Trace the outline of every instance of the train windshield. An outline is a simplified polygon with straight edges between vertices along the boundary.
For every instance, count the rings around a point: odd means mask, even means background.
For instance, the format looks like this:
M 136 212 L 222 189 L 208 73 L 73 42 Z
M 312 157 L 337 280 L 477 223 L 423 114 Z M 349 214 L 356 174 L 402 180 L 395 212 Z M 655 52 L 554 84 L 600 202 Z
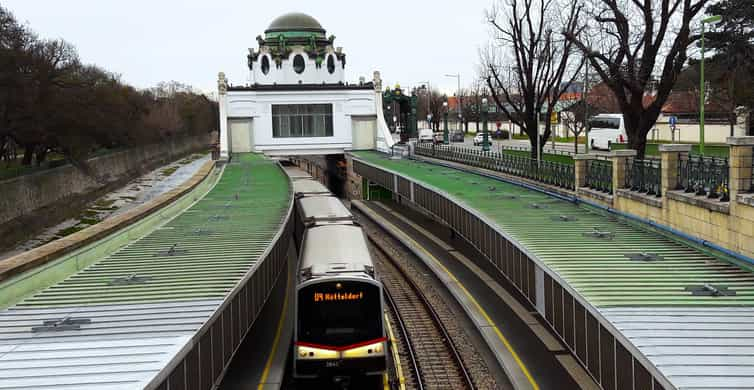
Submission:
M 323 283 L 313 284 L 299 290 L 298 295 L 298 341 L 331 346 L 344 346 L 382 337 L 382 316 L 380 290 L 376 285 L 355 281 L 329 281 Z

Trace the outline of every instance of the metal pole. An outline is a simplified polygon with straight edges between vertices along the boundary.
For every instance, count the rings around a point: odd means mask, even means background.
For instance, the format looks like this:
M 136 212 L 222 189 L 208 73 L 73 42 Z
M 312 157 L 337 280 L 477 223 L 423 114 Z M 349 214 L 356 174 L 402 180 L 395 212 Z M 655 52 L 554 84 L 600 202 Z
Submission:
M 588 58 L 585 64 L 584 83 L 583 88 L 583 93 L 584 114 L 585 138 L 585 152 L 587 155 L 590 151 L 589 138 L 589 128 L 588 101 L 587 97 L 588 89 L 588 73 L 589 63 Z M 578 153 L 577 149 L 574 153 Z M 578 145 L 578 143 L 575 144 Z
M 705 93 L 704 68 L 705 56 L 704 36 L 705 28 L 705 24 L 702 20 L 701 27 L 701 51 L 700 74 L 700 91 L 701 89 L 700 98 L 700 136 L 699 152 L 702 156 L 704 153 L 704 145 L 705 143 L 704 138 L 705 136 L 704 131 L 704 115 Z
M 482 151 L 489 152 L 490 148 L 489 142 L 488 125 L 488 109 L 486 97 L 483 101 L 482 108 L 483 133 Z
M 537 167 L 538 169 L 540 164 L 539 162 L 542 158 L 542 148 L 539 146 L 542 142 L 542 138 L 539 134 L 539 110 L 536 108 L 539 103 L 539 98 L 537 95 L 537 87 L 535 84 L 534 89 L 534 114 L 537 118 Z

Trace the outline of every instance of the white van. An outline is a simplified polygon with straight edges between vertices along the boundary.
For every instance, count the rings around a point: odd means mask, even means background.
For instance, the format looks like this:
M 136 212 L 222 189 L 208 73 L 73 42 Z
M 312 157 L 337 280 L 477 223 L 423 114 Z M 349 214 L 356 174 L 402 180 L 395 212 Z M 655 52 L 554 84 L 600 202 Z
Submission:
M 433 139 L 434 134 L 433 130 L 428 128 L 418 129 L 418 141 L 419 143 L 430 142 L 434 142 L 434 137 Z
M 609 149 L 612 143 L 622 143 L 627 142 L 627 136 L 625 130 L 624 122 L 622 114 L 600 114 L 593 117 L 589 120 L 589 138 L 588 142 L 592 149 Z

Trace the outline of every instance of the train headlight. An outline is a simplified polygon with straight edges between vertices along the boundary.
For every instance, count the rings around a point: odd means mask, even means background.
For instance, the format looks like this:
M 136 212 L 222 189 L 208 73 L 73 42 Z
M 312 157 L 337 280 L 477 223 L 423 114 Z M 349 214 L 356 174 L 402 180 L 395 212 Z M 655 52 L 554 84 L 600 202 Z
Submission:
M 298 359 L 305 360 L 335 359 L 339 359 L 339 355 L 338 351 L 298 345 L 297 348 L 297 355 Z
M 342 356 L 344 358 L 360 358 L 376 356 L 385 356 L 385 341 L 380 341 L 375 343 L 357 347 L 343 351 Z

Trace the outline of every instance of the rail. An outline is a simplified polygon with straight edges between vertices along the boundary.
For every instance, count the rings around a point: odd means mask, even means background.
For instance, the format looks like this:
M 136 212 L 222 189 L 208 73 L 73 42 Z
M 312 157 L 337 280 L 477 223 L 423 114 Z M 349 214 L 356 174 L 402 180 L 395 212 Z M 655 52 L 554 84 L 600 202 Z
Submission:
M 403 267 L 385 248 L 381 239 L 375 237 L 375 231 L 388 235 L 375 225 L 374 230 L 367 228 L 367 235 L 377 255 L 377 264 L 381 264 L 381 281 L 390 306 L 398 321 L 416 375 L 416 384 L 418 389 L 444 387 L 476 389 L 476 387 L 456 345 L 442 320 L 422 290 Z M 447 352 L 436 349 L 428 349 L 426 343 L 439 341 L 447 348 Z M 448 376 L 448 370 L 458 369 L 458 378 Z M 414 332 L 410 332 L 406 324 L 413 326 Z M 391 290 L 399 292 L 397 296 L 392 295 Z M 451 378 L 458 383 L 448 383 Z M 372 218 L 365 214 L 365 218 Z
M 416 154 L 465 164 L 525 178 L 566 189 L 575 190 L 574 179 L 575 174 L 573 165 L 543 160 L 539 161 L 530 158 L 497 152 L 486 152 L 470 148 L 445 145 L 427 145 L 417 144 L 415 148 Z
M 612 178 L 612 162 L 604 160 L 590 160 L 587 162 L 586 183 L 587 187 L 595 190 L 611 194 L 613 193 Z
M 400 337 L 402 337 L 404 341 L 403 345 L 405 345 L 409 360 L 410 365 L 413 372 L 412 374 L 416 380 L 415 383 L 417 389 L 421 390 L 425 389 L 423 383 L 420 379 L 420 372 L 417 361 L 416 354 L 413 346 L 409 341 L 409 337 L 406 325 L 390 293 L 387 289 L 384 289 L 384 294 L 390 310 L 395 314 L 396 322 L 399 328 Z
M 687 159 L 681 159 L 679 166 L 679 189 L 683 189 L 686 193 L 694 193 L 700 196 L 706 196 L 711 199 L 718 199 L 723 202 L 729 201 L 729 165 L 728 158 L 721 157 L 701 156 L 690 155 Z
M 658 197 L 662 196 L 661 189 L 661 161 L 654 159 L 629 159 L 626 165 L 625 187 L 632 191 L 654 195 Z

